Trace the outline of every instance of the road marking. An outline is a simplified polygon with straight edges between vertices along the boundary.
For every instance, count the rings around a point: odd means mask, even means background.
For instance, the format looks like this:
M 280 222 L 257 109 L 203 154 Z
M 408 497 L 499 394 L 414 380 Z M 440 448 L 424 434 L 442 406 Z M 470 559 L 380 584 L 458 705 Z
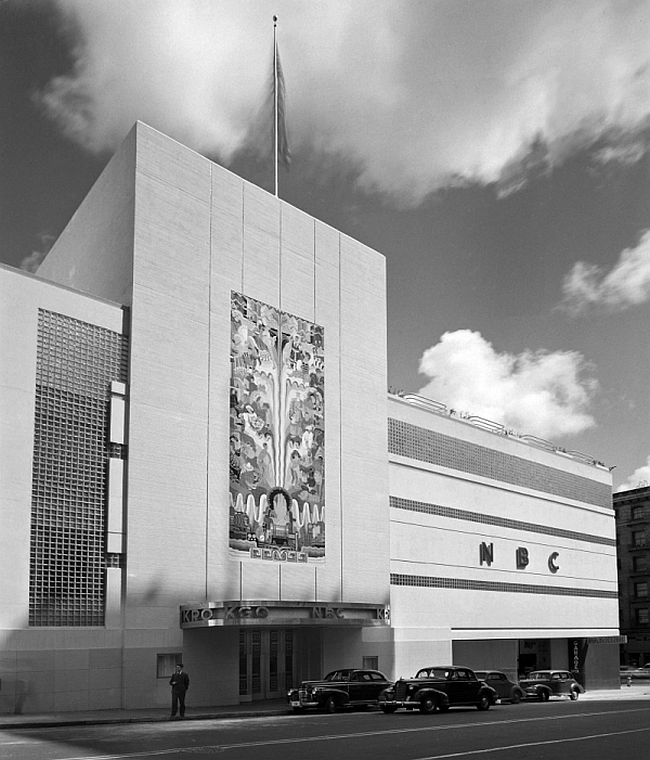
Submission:
M 222 752 L 233 749 L 264 747 L 272 745 L 283 745 L 342 740 L 388 735 L 456 730 L 491 725 L 511 724 L 560 720 L 588 717 L 608 716 L 641 712 L 648 712 L 647 708 L 637 708 L 628 710 L 604 711 L 589 713 L 577 713 L 553 716 L 510 719 L 491 724 L 481 721 L 468 722 L 450 725 L 432 725 L 408 728 L 393 728 L 348 734 L 333 734 L 317 736 L 273 739 L 263 739 L 256 741 L 227 744 L 205 745 L 193 747 L 186 746 L 156 750 L 152 749 L 143 751 L 114 754 L 98 754 L 57 758 L 57 760 L 127 760 L 131 758 L 152 757 L 174 754 L 203 754 L 209 752 Z M 496 750 L 477 750 L 467 753 L 433 756 L 417 760 L 442 760 L 446 758 L 460 757 L 495 751 Z M 512 748 L 534 746 L 538 744 L 555 743 L 562 741 L 575 741 L 591 737 L 581 737 L 574 740 L 558 740 L 530 744 L 512 745 Z M 202 726 L 193 726 L 189 722 L 182 727 L 198 729 Z M 636 731 L 646 731 L 650 728 L 643 728 Z M 179 728 L 178 724 L 174 724 L 174 728 Z M 593 735 L 595 739 L 601 735 Z M 634 731 L 620 733 L 630 733 Z
M 517 750 L 526 748 L 583 741 L 595 739 L 626 735 L 650 731 L 650 727 L 614 732 L 582 736 L 578 737 L 543 741 L 509 745 L 498 747 L 475 750 L 439 755 L 434 755 L 418 758 L 415 760 L 444 760 L 454 758 L 469 757 L 510 750 Z

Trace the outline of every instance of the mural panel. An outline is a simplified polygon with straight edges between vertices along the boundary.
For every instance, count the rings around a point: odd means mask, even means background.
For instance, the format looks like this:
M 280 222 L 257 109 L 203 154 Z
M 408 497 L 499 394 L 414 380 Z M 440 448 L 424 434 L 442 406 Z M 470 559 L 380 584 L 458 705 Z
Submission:
M 324 335 L 321 327 L 233 291 L 231 301 L 230 486 L 230 550 L 234 557 L 308 563 L 325 561 L 324 483 Z

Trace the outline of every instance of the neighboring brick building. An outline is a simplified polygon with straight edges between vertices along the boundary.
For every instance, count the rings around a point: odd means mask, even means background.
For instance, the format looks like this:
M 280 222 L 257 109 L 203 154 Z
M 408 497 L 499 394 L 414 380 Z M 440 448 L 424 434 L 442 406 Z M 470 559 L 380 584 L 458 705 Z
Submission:
M 644 485 L 631 490 L 614 493 L 613 500 L 616 520 L 617 538 L 620 623 L 621 634 L 627 636 L 627 643 L 622 646 L 622 664 L 644 665 L 650 661 L 650 486 Z

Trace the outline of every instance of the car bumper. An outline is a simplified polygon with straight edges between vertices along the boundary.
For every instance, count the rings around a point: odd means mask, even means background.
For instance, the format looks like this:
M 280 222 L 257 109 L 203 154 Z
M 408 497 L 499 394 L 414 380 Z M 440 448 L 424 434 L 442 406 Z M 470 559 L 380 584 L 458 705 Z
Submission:
M 319 706 L 319 702 L 315 701 L 304 700 L 298 699 L 289 699 L 289 705 L 294 708 L 304 708 L 302 709 L 310 708 L 314 708 Z
M 389 707 L 397 709 L 400 708 L 417 708 L 421 705 L 419 701 L 411 700 L 401 700 L 379 699 L 378 705 L 380 708 L 385 707 Z

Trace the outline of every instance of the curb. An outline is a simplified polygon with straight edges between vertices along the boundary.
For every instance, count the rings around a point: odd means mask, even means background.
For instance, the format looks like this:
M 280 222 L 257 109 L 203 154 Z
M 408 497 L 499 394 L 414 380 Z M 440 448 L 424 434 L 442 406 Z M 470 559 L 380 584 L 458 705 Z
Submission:
M 5 722 L 0 719 L 0 731 L 12 729 L 51 728 L 67 726 L 103 725 L 122 724 L 172 722 L 169 717 L 140 716 L 125 717 L 44 719 L 35 718 L 28 721 L 9 721 Z M 291 714 L 290 710 L 276 710 L 266 710 L 239 712 L 235 711 L 210 714 L 200 714 L 184 717 L 183 721 L 215 720 L 266 717 Z

